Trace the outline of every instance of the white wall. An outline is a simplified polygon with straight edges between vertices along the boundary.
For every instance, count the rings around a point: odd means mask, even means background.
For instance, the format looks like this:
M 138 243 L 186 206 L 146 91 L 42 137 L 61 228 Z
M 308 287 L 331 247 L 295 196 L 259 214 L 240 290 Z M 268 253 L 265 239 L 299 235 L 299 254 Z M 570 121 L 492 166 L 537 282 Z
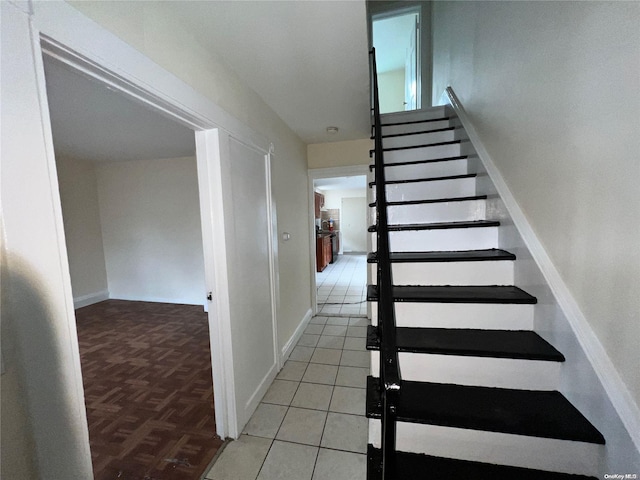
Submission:
M 451 84 L 465 106 L 487 148 L 590 323 L 636 398 L 640 403 L 640 351 L 635 340 L 640 338 L 640 298 L 635 287 L 640 283 L 640 205 L 638 185 L 640 140 L 640 37 L 640 4 L 633 2 L 435 2 L 434 7 L 434 97 L 440 95 L 447 84 Z
M 341 229 L 342 248 L 344 252 L 365 253 L 368 251 L 367 244 L 368 231 L 367 218 L 367 201 L 366 197 L 342 197 L 341 218 L 342 216 Z
M 56 160 L 66 242 L 74 301 L 77 307 L 93 302 L 108 298 L 107 276 L 101 228 L 95 165 L 91 162 L 75 159 L 58 157 Z
M 380 113 L 388 113 L 404 111 L 405 107 L 404 103 L 405 99 L 405 73 L 404 68 L 378 74 L 378 81 L 380 108 Z
M 28 406 L 25 401 L 26 397 L 26 390 L 22 373 L 19 369 L 19 354 L 16 339 L 20 326 L 15 324 L 14 316 L 7 311 L 10 304 L 10 294 L 8 286 L 10 279 L 6 251 L 3 247 L 0 251 L 0 278 L 1 310 L 2 316 L 0 324 L 1 330 L 0 334 L 2 358 L 2 373 L 0 377 L 0 438 L 2 442 L 0 453 L 0 478 L 38 478 L 34 449 L 33 429 L 28 414 Z M 2 219 L 0 219 L 0 243 L 4 244 L 4 231 Z
M 366 219 L 367 214 L 366 209 L 366 204 L 367 188 L 359 188 L 357 189 L 331 190 L 319 190 L 325 197 L 325 207 L 328 209 L 340 209 L 340 226 L 341 234 L 340 253 L 353 251 L 362 252 L 367 250 L 366 240 L 367 236 L 366 228 L 361 232 L 355 232 L 350 229 L 349 225 L 352 221 L 345 213 L 342 202 L 343 198 L 364 198 L 365 205 L 362 209 L 362 218 Z M 362 221 L 356 224 L 361 226 Z
M 106 266 L 110 297 L 117 299 L 155 301 L 171 303 L 205 304 L 204 267 L 196 164 L 195 157 L 103 163 L 97 164 L 97 179 Z
M 373 141 L 369 139 L 361 139 L 359 140 L 312 144 L 307 145 L 308 165 L 309 169 L 337 167 L 360 165 L 369 165 L 372 161 L 369 156 L 369 152 L 373 147 Z
M 317 189 L 319 191 L 325 196 L 325 207 L 328 209 L 341 209 L 341 204 L 342 198 L 347 197 L 367 197 L 367 188 L 357 188 L 355 189 L 327 190 L 323 190 Z
M 434 2 L 434 101 L 438 100 L 447 84 L 453 86 L 487 149 L 588 322 L 628 388 L 636 404 L 640 403 L 640 350 L 636 347 L 640 336 L 640 298 L 636 293 L 640 280 L 640 204 L 638 193 L 640 137 L 640 47 L 640 4 L 633 2 Z

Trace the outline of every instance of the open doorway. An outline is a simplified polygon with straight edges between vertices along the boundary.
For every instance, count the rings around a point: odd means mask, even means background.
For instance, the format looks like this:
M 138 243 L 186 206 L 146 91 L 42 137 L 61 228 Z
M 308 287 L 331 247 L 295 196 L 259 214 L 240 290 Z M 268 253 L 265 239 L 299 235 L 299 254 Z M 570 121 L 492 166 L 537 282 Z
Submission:
M 387 113 L 420 109 L 421 105 L 420 30 L 420 9 L 412 9 L 393 13 L 382 14 L 374 16 L 372 20 L 373 45 L 376 51 L 380 105 L 381 113 Z
M 431 35 L 430 30 L 431 2 L 421 1 L 377 1 L 368 3 L 370 30 L 370 46 L 375 47 L 381 113 L 390 113 L 415 110 L 431 106 Z
M 44 62 L 70 274 L 74 301 L 94 478 L 200 478 L 223 441 L 216 433 L 209 324 L 205 308 L 207 304 L 194 132 L 143 107 L 45 56 Z
M 367 312 L 366 294 L 367 278 L 366 258 L 367 246 L 367 178 L 364 174 L 340 177 L 318 178 L 313 180 L 315 222 L 316 227 L 315 274 L 317 309 L 318 314 L 324 316 L 364 316 Z

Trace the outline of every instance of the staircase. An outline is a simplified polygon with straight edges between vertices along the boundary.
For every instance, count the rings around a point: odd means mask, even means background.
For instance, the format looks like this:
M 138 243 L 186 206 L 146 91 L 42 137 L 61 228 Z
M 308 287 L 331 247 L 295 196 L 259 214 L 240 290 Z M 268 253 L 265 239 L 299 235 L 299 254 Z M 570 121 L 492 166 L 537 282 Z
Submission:
M 374 251 L 368 255 L 374 281 L 368 288 L 368 301 L 372 302 L 372 324 L 367 335 L 367 349 L 372 350 L 372 375 L 368 378 L 366 411 L 371 424 L 367 475 L 369 479 L 587 479 L 593 474 L 603 436 L 557 389 L 564 355 L 532 330 L 537 299 L 514 285 L 514 254 L 497 248 L 500 222 L 488 218 L 486 195 L 476 195 L 476 173 L 470 173 L 469 155 L 462 155 L 460 128 L 447 107 L 435 107 L 427 110 L 383 116 L 379 121 L 378 148 L 374 153 L 376 181 L 370 184 L 377 223 L 370 227 Z

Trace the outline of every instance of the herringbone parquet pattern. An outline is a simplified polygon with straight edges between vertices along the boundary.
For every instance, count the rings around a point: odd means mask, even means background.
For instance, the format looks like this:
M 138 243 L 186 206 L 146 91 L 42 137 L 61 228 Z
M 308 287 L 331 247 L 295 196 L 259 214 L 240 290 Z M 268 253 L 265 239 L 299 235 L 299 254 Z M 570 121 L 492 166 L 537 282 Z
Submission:
M 222 443 L 215 430 L 209 337 L 207 317 L 200 306 L 109 300 L 76 310 L 77 325 L 95 480 L 198 480 Z

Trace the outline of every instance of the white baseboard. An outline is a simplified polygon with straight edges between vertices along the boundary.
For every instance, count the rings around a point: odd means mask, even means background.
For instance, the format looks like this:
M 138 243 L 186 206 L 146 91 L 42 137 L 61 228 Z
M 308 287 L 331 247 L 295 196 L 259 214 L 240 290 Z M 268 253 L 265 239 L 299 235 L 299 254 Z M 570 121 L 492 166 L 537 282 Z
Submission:
M 278 373 L 278 365 L 283 365 L 290 355 L 307 326 L 312 316 L 312 312 L 310 308 L 304 316 L 295 331 L 286 344 L 279 353 L 280 356 L 279 363 L 274 364 L 269 370 L 260 383 L 245 405 L 244 410 L 244 422 L 245 424 L 255 411 L 257 407 Z
M 76 309 L 91 305 L 105 300 L 109 299 L 109 290 L 103 290 L 96 292 L 78 297 L 74 297 L 74 309 Z
M 172 298 L 149 296 L 140 296 L 118 295 L 112 295 L 108 298 L 115 300 L 138 301 L 146 302 L 163 303 L 174 304 L 197 305 L 204 305 L 202 301 L 195 301 L 195 303 L 192 299 L 178 298 Z
M 288 341 L 282 348 L 281 354 L 280 365 L 283 365 L 284 363 L 289 357 L 295 346 L 309 323 L 310 319 L 312 318 L 313 314 L 311 309 L 309 309 L 292 335 Z
M 448 87 L 445 94 L 453 109 L 457 115 L 500 196 L 531 255 L 537 264 L 568 321 L 580 345 L 585 353 L 617 413 L 628 432 L 636 448 L 640 451 L 640 409 L 587 320 L 534 231 L 510 190 L 500 172 L 485 148 L 477 132 L 452 88 Z
M 277 365 L 274 363 L 260 383 L 245 405 L 244 412 L 244 419 L 243 424 L 246 424 L 253 414 L 275 378 L 277 374 Z

